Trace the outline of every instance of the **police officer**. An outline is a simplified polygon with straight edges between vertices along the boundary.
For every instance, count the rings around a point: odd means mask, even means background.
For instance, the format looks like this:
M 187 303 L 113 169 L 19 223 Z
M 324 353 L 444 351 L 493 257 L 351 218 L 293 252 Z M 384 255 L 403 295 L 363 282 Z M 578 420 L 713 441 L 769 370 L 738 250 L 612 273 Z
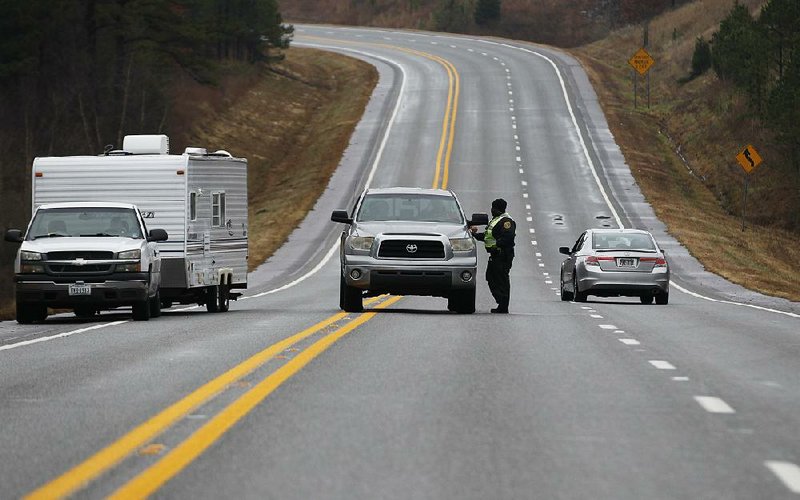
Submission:
M 486 277 L 491 293 L 498 304 L 497 308 L 491 309 L 491 313 L 509 313 L 508 309 L 510 297 L 510 281 L 509 274 L 514 256 L 515 234 L 516 225 L 510 215 L 506 213 L 507 203 L 504 199 L 497 199 L 492 202 L 491 211 L 492 217 L 484 233 L 478 233 L 475 225 L 470 228 L 477 239 L 484 242 L 487 251 L 490 255 L 486 273 Z

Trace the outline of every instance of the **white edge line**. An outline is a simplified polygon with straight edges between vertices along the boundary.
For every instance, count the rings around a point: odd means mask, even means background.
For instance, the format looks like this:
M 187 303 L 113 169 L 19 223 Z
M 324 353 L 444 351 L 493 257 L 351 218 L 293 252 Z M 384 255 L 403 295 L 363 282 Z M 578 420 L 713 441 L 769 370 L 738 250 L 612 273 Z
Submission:
M 365 184 L 365 188 L 369 187 L 371 184 L 387 143 L 398 113 L 402 103 L 406 85 L 407 75 L 401 64 L 378 55 L 363 51 L 350 48 L 320 44 L 299 42 L 299 45 L 322 48 L 330 48 L 358 54 L 371 58 L 380 60 L 389 65 L 400 69 L 402 76 L 401 87 L 399 91 L 398 98 L 380 144 L 378 151 Z M 336 242 L 328 251 L 321 261 L 313 268 L 305 274 L 295 280 L 277 288 L 249 296 L 243 297 L 240 300 L 256 298 L 279 292 L 295 286 L 317 273 L 320 269 L 326 265 L 331 258 L 336 252 L 339 247 L 339 242 Z
M 611 211 L 619 227 L 624 229 L 624 227 L 599 178 L 578 124 L 572 108 L 561 72 L 555 63 L 548 57 L 535 51 L 522 47 L 487 40 L 473 39 L 475 41 L 501 46 L 526 52 L 537 56 L 547 61 L 553 68 L 559 80 L 568 110 L 575 128 L 586 159 L 590 167 L 591 172 L 600 191 L 604 200 Z M 671 281 L 670 284 L 681 292 L 704 300 L 738 306 L 747 307 L 766 312 L 779 314 L 794 318 L 800 318 L 800 314 L 770 308 L 756 305 L 724 300 L 714 299 L 689 290 Z
M 401 86 L 396 104 L 380 145 L 366 182 L 365 187 L 370 186 L 386 145 L 391 131 L 402 102 L 407 78 L 405 71 L 401 65 L 381 56 L 353 49 L 313 44 L 304 44 L 300 41 L 299 45 L 334 48 L 361 54 L 365 56 L 380 60 L 390 65 L 400 69 L 402 76 Z M 0 351 L 7 350 L 66 337 L 85 332 L 127 323 L 129 319 L 96 325 L 54 335 L 6 345 L 0 346 Z M 288 289 L 311 277 L 327 264 L 338 248 L 340 243 L 336 242 L 317 265 L 307 273 L 293 281 L 275 289 L 240 298 L 239 300 L 245 300 L 260 297 Z M 194 306 L 186 309 L 194 309 Z
M 0 351 L 8 350 L 16 348 L 61 338 L 65 338 L 73 335 L 99 329 L 127 323 L 131 320 L 121 320 L 108 323 L 99 324 L 50 336 L 37 338 L 12 344 L 0 346 Z

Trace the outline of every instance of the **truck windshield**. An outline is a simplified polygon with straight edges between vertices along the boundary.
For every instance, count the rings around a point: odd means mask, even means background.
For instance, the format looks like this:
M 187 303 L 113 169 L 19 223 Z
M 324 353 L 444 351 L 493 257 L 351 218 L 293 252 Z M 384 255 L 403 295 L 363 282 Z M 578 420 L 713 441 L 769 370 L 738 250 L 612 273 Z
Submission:
M 133 209 L 96 207 L 97 208 L 64 208 L 42 209 L 37 211 L 28 234 L 28 240 L 51 237 L 124 237 L 138 239 L 142 238 L 137 217 Z
M 425 222 L 464 223 L 460 208 L 453 197 L 437 195 L 390 194 L 374 194 L 365 197 L 359 210 L 357 220 L 362 222 L 371 221 L 406 221 Z

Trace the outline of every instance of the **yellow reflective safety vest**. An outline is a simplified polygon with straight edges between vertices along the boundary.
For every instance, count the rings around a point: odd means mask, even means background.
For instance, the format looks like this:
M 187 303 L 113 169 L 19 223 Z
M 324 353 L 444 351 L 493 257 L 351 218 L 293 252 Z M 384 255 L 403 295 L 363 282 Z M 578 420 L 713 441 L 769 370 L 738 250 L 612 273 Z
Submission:
M 484 235 L 484 241 L 486 249 L 488 250 L 496 247 L 496 240 L 492 232 L 497 223 L 504 218 L 508 218 L 511 219 L 511 217 L 508 213 L 505 213 L 493 218 L 489 223 L 486 228 Z

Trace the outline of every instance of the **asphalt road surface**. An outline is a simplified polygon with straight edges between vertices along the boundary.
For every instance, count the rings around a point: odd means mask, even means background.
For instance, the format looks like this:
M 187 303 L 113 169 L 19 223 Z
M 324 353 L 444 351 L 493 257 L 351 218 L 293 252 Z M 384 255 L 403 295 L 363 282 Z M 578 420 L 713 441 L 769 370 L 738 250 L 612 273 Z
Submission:
M 372 62 L 381 74 L 380 82 L 339 169 L 315 208 L 278 253 L 251 276 L 247 299 L 232 304 L 229 314 L 207 314 L 204 309 L 175 307 L 147 323 L 134 323 L 123 310 L 89 323 L 64 314 L 39 325 L 0 324 L 0 497 L 57 497 L 264 498 L 287 499 L 332 498 L 752 499 L 797 497 L 800 485 L 800 305 L 755 294 L 709 274 L 672 239 L 644 201 L 612 137 L 584 73 L 573 59 L 554 50 L 520 43 L 413 32 L 298 26 L 295 44 L 339 51 Z M 518 226 L 510 316 L 488 314 L 494 303 L 481 278 L 476 315 L 448 314 L 445 299 L 383 297 L 369 303 L 363 315 L 338 311 L 338 226 L 328 220 L 332 209 L 349 207 L 366 184 L 376 187 L 399 185 L 453 188 L 468 212 L 487 212 L 492 198 L 505 197 Z M 559 246 L 571 245 L 585 227 L 638 227 L 651 230 L 669 252 L 674 280 L 669 306 L 641 305 L 637 299 L 591 299 L 585 304 L 559 301 Z

